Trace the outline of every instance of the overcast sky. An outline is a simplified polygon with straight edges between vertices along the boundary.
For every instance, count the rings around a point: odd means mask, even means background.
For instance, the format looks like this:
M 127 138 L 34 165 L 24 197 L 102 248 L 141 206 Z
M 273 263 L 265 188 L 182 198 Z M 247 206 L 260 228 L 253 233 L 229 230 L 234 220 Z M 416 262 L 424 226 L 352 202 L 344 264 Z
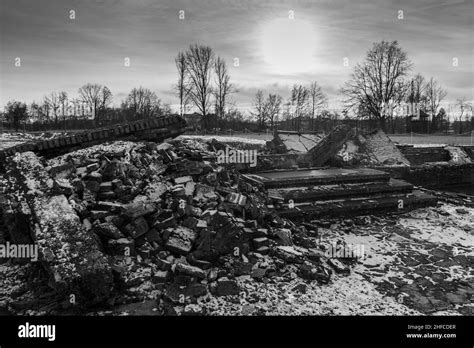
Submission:
M 173 60 L 179 51 L 194 43 L 209 45 L 228 62 L 232 82 L 239 91 L 233 95 L 237 107 L 248 108 L 257 89 L 262 89 L 267 93 L 280 93 L 286 100 L 291 85 L 317 80 L 329 97 L 330 106 L 338 108 L 340 100 L 338 90 L 349 77 L 354 64 L 361 61 L 373 43 L 383 40 L 397 40 L 415 65 L 412 72 L 435 77 L 448 91 L 448 102 L 464 96 L 473 101 L 473 1 L 444 0 L 369 1 L 321 0 L 268 1 L 170 0 L 0 0 L 1 6 L 0 18 L 1 32 L 0 63 L 1 85 L 0 104 L 4 105 L 8 100 L 37 101 L 50 92 L 63 90 L 76 97 L 78 88 L 88 82 L 106 84 L 114 94 L 114 104 L 118 106 L 133 87 L 144 86 L 156 92 L 163 101 L 174 106 L 178 101 L 172 89 L 178 75 Z M 21 58 L 21 67 L 15 67 L 15 58 Z M 126 67 L 123 60 L 128 57 L 131 65 Z M 75 10 L 75 19 L 70 19 L 71 10 Z M 184 11 L 184 19 L 179 19 L 179 11 Z M 457 58 L 458 66 L 453 66 L 453 58 Z M 233 66 L 236 57 L 240 66 Z M 349 66 L 343 65 L 345 57 Z

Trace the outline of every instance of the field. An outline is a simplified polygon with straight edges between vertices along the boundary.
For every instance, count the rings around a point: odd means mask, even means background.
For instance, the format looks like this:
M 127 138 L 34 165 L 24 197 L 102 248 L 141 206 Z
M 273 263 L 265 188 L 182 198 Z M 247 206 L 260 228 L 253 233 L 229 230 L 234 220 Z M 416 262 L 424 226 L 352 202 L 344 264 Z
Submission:
M 400 144 L 437 145 L 443 144 L 450 145 L 474 145 L 474 139 L 468 136 L 442 135 L 421 135 L 417 134 L 412 136 L 408 135 L 399 135 L 395 134 L 393 135 L 388 135 L 391 139 L 391 140 Z M 238 137 L 266 141 L 271 140 L 272 136 L 271 132 L 267 133 L 236 133 L 238 132 L 232 134 L 233 137 Z M 229 136 L 229 134 L 222 133 L 218 136 Z M 208 135 L 209 137 L 212 135 Z
M 395 143 L 404 144 L 427 145 L 439 145 L 443 144 L 450 145 L 474 145 L 474 139 L 469 136 L 441 135 L 417 135 L 412 136 L 408 135 L 388 135 Z M 58 133 L 48 134 L 48 137 L 40 133 L 30 134 L 32 133 L 9 133 L 5 132 L 0 134 L 0 149 L 7 148 L 21 143 L 27 140 L 48 138 L 52 136 L 60 134 Z M 272 132 L 252 133 L 238 133 L 236 132 L 231 135 L 228 133 L 222 133 L 218 135 L 207 135 L 207 137 L 216 137 L 217 140 L 222 137 L 226 137 L 230 136 L 255 140 L 259 142 L 264 142 L 272 139 Z
M 392 141 L 396 142 L 400 144 L 410 144 L 429 145 L 433 144 L 462 145 L 474 145 L 474 139 L 468 136 L 441 135 L 415 135 L 412 137 L 409 135 L 389 135 Z

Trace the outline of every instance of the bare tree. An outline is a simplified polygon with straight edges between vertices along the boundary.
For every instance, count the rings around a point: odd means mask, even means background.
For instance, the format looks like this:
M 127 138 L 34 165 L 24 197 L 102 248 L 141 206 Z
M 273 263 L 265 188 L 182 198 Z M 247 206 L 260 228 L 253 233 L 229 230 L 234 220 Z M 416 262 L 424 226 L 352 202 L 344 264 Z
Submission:
M 77 116 L 82 116 L 83 114 L 83 106 L 84 104 L 82 100 L 78 98 L 73 98 L 71 101 L 71 111 L 74 118 L 75 119 L 77 119 Z
M 309 99 L 311 111 L 312 128 L 314 128 L 314 121 L 316 114 L 316 112 L 320 112 L 323 108 L 327 106 L 327 98 L 322 89 L 318 84 L 316 81 L 315 81 L 310 84 L 309 91 Z
M 35 121 L 41 121 L 42 112 L 41 107 L 39 104 L 34 101 L 30 104 L 29 109 L 29 116 Z
M 407 85 L 404 80 L 412 65 L 407 56 L 396 41 L 390 42 L 383 41 L 375 44 L 368 52 L 365 61 L 361 64 L 356 65 L 349 81 L 347 81 L 340 91 L 347 97 L 344 101 L 348 109 L 358 110 L 361 104 L 374 118 L 379 120 L 383 125 L 389 115 L 384 114 L 383 110 L 385 105 L 394 103 L 399 104 L 405 98 Z
M 309 90 L 304 86 L 295 84 L 292 89 L 290 98 L 291 102 L 294 107 L 294 118 L 298 118 L 302 116 L 306 113 L 308 108 Z
M 57 93 L 56 92 L 52 92 L 47 98 L 47 102 L 51 111 L 53 116 L 54 116 L 54 121 L 57 126 L 58 120 L 58 112 L 60 108 L 59 98 Z
M 266 107 L 265 102 L 262 91 L 258 90 L 255 96 L 253 103 L 253 107 L 255 111 L 252 111 L 251 114 L 256 118 L 259 129 L 262 130 L 264 129 L 267 121 L 266 117 L 267 117 Z
M 438 109 L 442 100 L 446 97 L 447 93 L 435 79 L 432 76 L 425 86 L 425 94 L 426 98 L 427 110 L 431 115 L 433 117 L 438 113 Z
M 187 106 L 189 102 L 189 92 L 188 88 L 189 88 L 187 80 L 187 63 L 186 54 L 182 52 L 179 52 L 175 59 L 175 63 L 178 71 L 178 82 L 176 86 L 180 103 L 180 115 L 183 116 L 187 110 Z
M 99 113 L 104 112 L 107 108 L 112 102 L 113 98 L 112 93 L 108 87 L 107 86 L 103 86 L 101 90 L 100 96 Z
M 208 124 L 207 119 L 210 107 L 210 97 L 212 93 L 211 82 L 211 75 L 214 59 L 214 55 L 212 49 L 207 46 L 191 45 L 186 53 L 186 71 L 189 78 L 189 95 L 192 102 L 198 109 L 202 115 L 205 127 L 207 128 Z
M 60 107 L 61 111 L 61 115 L 64 121 L 66 118 L 67 110 L 69 101 L 68 100 L 68 96 L 67 92 L 63 91 L 61 91 L 58 96 L 58 100 Z
M 230 78 L 225 61 L 221 57 L 217 57 L 214 64 L 214 69 L 216 76 L 216 86 L 214 94 L 215 98 L 215 105 L 217 118 L 220 120 L 224 119 L 225 115 L 225 108 L 226 108 L 229 95 L 232 92 L 233 88 L 232 84 L 230 82 Z
M 418 73 L 411 79 L 407 88 L 407 102 L 413 104 L 417 104 L 421 110 L 426 110 L 426 105 L 427 101 L 426 94 L 426 86 L 425 79 L 422 75 Z
M 106 108 L 112 101 L 112 94 L 108 87 L 97 84 L 93 84 L 89 83 L 81 87 L 78 92 L 80 97 L 85 104 L 89 107 L 93 114 L 94 120 L 98 120 L 100 117 L 100 112 L 106 109 Z
M 156 116 L 161 114 L 161 101 L 154 92 L 146 88 L 141 87 L 135 88 L 129 93 L 124 106 L 132 112 L 134 117 L 144 118 L 148 118 Z
M 308 113 L 308 108 L 309 90 L 304 86 L 295 84 L 292 89 L 291 94 L 290 101 L 294 111 L 293 116 L 296 124 L 295 126 L 298 131 L 301 127 L 301 118 Z
M 40 104 L 41 112 L 42 117 L 41 115 L 42 120 L 46 120 L 46 122 L 49 122 L 51 109 L 51 105 L 48 97 L 44 97 L 41 106 Z
M 469 101 L 468 103 L 466 97 L 462 97 L 458 99 L 457 98 L 455 106 L 459 109 L 459 121 L 461 125 L 461 134 L 462 132 L 462 127 L 463 117 L 466 111 L 466 121 L 468 121 L 469 116 L 469 112 L 468 114 L 467 111 L 470 111 L 472 117 L 473 106 Z
M 282 98 L 280 95 L 274 94 L 269 94 L 266 100 L 264 109 L 268 115 L 267 118 L 270 123 L 271 128 L 273 132 L 275 128 L 275 123 L 278 119 L 279 113 L 280 115 L 281 109 Z
M 463 97 L 457 99 L 455 105 L 459 110 L 459 133 L 463 133 L 463 118 L 465 111 L 467 111 L 471 106 L 467 101 L 466 97 L 463 96 Z

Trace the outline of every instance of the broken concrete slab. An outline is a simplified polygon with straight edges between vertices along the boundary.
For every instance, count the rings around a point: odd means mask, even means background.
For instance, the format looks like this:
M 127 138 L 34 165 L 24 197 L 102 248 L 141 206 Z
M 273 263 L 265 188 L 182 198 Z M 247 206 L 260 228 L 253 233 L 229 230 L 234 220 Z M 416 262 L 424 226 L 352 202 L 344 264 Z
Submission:
M 306 156 L 313 166 L 321 166 L 325 164 L 331 157 L 335 156 L 342 146 L 347 139 L 351 136 L 352 132 L 352 128 L 347 125 L 339 125 L 334 128 L 328 135 L 323 138 L 312 148 L 308 152 Z
M 42 264 L 51 277 L 51 285 L 58 291 L 66 295 L 75 294 L 79 301 L 84 301 L 83 305 L 105 301 L 109 297 L 112 286 L 112 275 L 110 267 L 104 255 L 100 252 L 96 241 L 86 229 L 65 196 L 57 193 L 55 182 L 46 171 L 38 157 L 33 152 L 26 152 L 21 154 L 19 153 L 9 159 L 7 164 L 11 175 L 15 175 L 19 185 L 16 189 L 25 196 L 29 206 L 34 214 L 30 221 L 31 229 L 34 233 L 34 239 L 39 249 Z

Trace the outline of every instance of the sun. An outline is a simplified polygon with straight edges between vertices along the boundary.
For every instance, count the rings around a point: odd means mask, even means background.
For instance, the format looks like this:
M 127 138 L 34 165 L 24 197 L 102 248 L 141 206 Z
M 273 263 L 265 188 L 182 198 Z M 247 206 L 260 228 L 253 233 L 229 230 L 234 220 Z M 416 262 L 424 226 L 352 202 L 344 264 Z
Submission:
M 291 19 L 277 19 L 264 23 L 262 27 L 261 42 L 262 55 L 271 72 L 279 74 L 284 74 L 301 72 L 306 71 L 314 66 L 314 55 L 316 48 L 316 34 L 312 24 L 308 21 L 299 19 Z

